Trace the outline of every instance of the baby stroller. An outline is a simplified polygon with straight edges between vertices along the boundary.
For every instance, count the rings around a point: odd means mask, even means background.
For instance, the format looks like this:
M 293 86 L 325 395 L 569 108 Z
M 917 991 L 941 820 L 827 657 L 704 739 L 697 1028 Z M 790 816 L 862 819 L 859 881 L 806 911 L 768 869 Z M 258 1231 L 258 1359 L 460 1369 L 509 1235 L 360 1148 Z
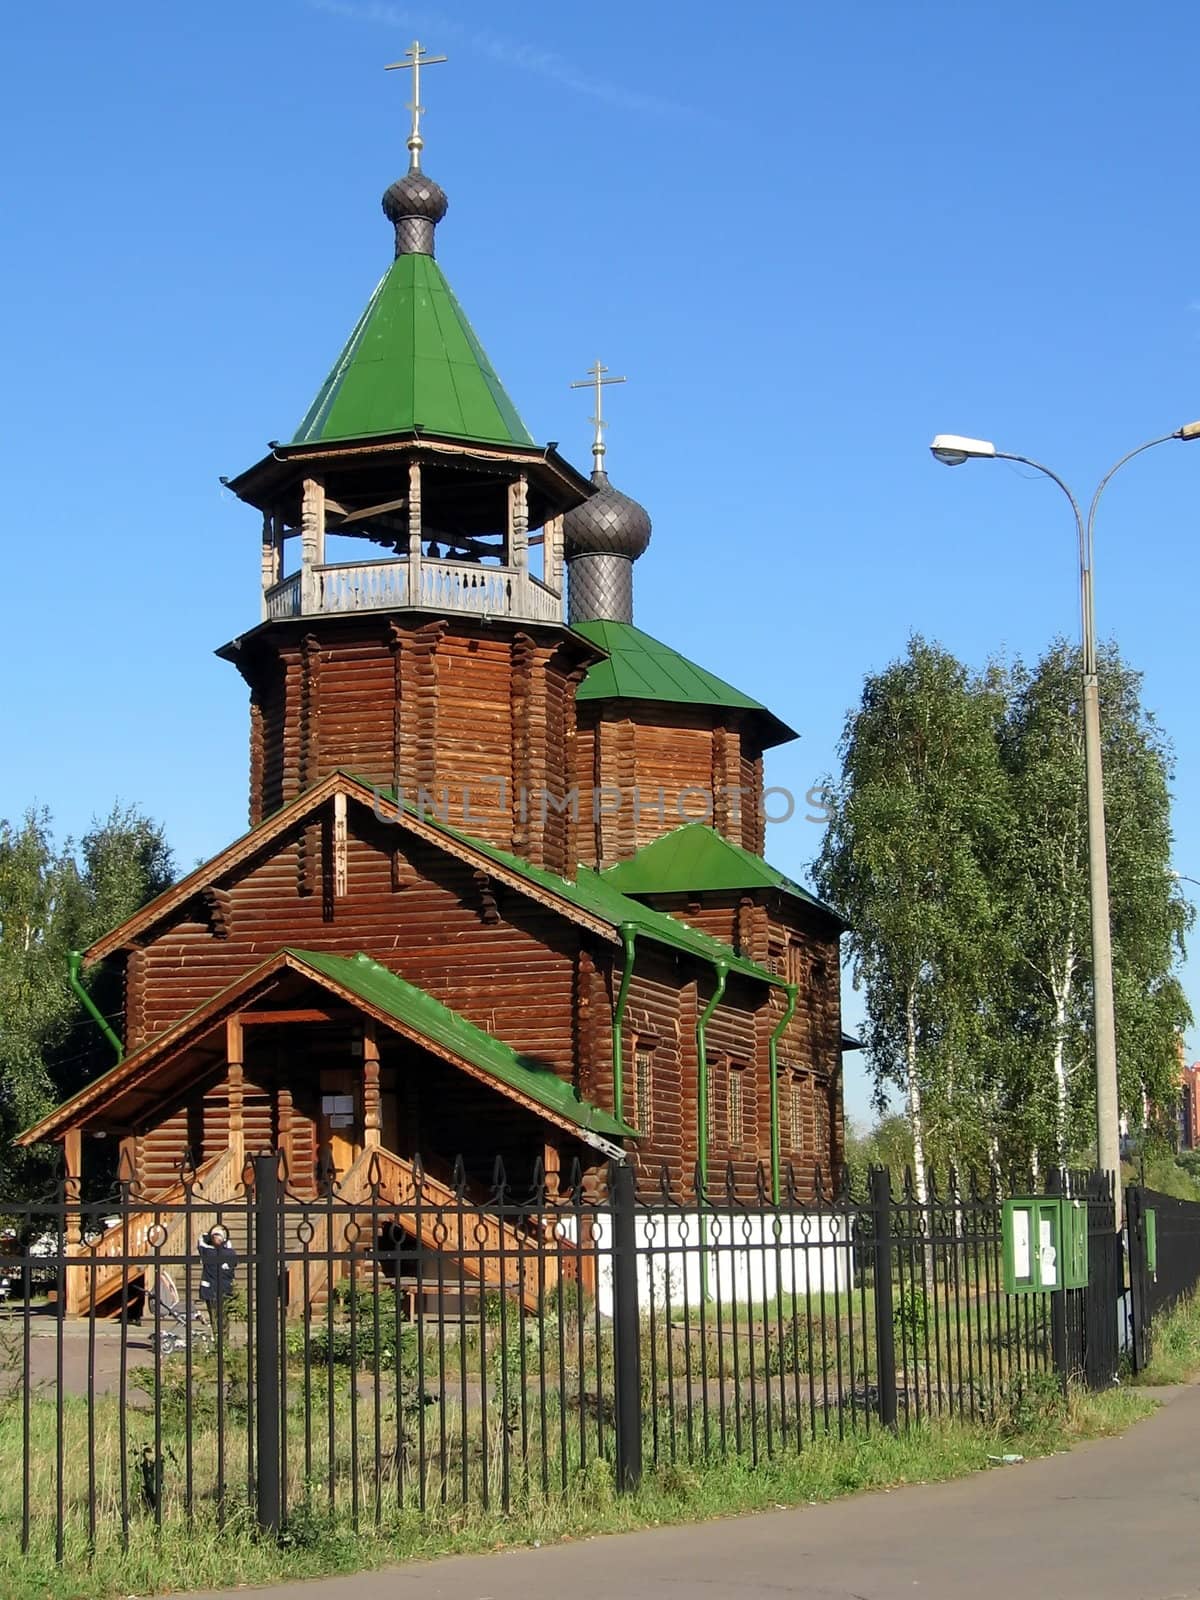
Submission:
M 189 1325 L 192 1330 L 192 1349 L 207 1348 L 212 1346 L 212 1334 L 207 1317 L 200 1307 L 189 1307 L 182 1300 L 172 1275 L 159 1268 L 151 1278 L 148 1290 L 148 1309 L 155 1319 L 158 1347 L 162 1354 L 168 1355 L 187 1348 Z

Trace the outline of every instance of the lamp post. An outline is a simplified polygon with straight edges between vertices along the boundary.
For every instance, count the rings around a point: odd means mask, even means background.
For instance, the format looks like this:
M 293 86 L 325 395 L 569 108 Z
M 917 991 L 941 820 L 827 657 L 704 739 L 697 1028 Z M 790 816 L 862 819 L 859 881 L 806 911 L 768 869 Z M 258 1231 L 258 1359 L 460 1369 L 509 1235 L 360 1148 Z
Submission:
M 1122 1227 L 1122 1198 L 1120 1180 L 1119 1096 L 1116 1052 L 1110 919 L 1093 588 L 1094 526 L 1099 500 L 1111 479 L 1131 458 L 1172 439 L 1187 441 L 1200 437 L 1200 420 L 1138 446 L 1119 459 L 1098 483 L 1085 524 L 1079 505 L 1067 484 L 1048 467 L 1027 457 L 998 450 L 992 442 L 956 435 L 936 435 L 930 447 L 935 459 L 947 466 L 959 466 L 972 459 L 1003 459 L 1026 465 L 1048 477 L 1063 491 L 1071 505 L 1078 535 L 1083 659 L 1083 694 L 1089 888 L 1093 979 L 1093 1027 L 1095 1043 L 1097 1152 L 1099 1168 L 1112 1178 L 1116 1230 Z

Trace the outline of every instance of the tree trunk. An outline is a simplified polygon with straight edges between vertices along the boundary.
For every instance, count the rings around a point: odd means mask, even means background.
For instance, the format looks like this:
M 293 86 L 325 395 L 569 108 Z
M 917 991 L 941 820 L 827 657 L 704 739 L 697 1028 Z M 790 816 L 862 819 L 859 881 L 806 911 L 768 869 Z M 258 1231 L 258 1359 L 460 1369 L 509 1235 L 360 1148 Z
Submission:
M 921 1231 L 925 1233 L 927 1242 L 920 1253 L 923 1275 L 923 1292 L 929 1293 L 933 1277 L 933 1247 L 928 1241 L 929 1217 L 923 1104 L 918 1072 L 914 993 L 910 989 L 906 1004 L 906 1063 L 908 1111 L 913 1140 L 913 1157 L 915 1197 L 921 1212 Z
M 910 989 L 906 1004 L 906 1066 L 908 1111 L 913 1141 L 913 1161 L 916 1198 L 923 1207 L 927 1201 L 925 1133 L 921 1089 L 918 1076 L 915 1012 L 915 996 Z
M 1064 1167 L 1066 1154 L 1066 1135 L 1069 1116 L 1069 1098 L 1066 1063 L 1067 1026 L 1075 960 L 1073 939 L 1068 942 L 1060 979 L 1054 986 L 1054 1032 L 1053 1065 L 1055 1088 L 1055 1116 L 1053 1146 L 1056 1166 Z

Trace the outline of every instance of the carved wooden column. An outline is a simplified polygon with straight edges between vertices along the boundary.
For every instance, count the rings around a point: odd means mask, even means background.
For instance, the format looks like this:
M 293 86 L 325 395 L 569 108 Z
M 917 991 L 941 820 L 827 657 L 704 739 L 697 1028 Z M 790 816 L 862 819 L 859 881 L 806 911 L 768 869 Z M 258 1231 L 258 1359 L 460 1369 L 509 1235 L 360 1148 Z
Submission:
M 261 555 L 262 605 L 261 613 L 264 621 L 268 616 L 267 592 L 282 578 L 283 520 L 277 513 L 266 512 L 263 518 Z
M 344 898 L 348 890 L 348 847 L 347 796 L 340 791 L 334 795 L 333 808 L 333 893 L 335 898 Z
M 543 1159 L 545 1195 L 548 1202 L 556 1201 L 560 1195 L 561 1153 L 556 1143 L 547 1140 L 544 1145 Z
M 293 1138 L 294 1104 L 292 1090 L 288 1087 L 280 1085 L 277 1089 L 277 1144 L 284 1157 L 285 1171 L 290 1179 L 294 1178 L 293 1167 Z
M 81 1218 L 78 1208 L 81 1197 L 82 1163 L 82 1131 L 76 1127 L 67 1131 L 63 1139 L 65 1175 L 65 1241 L 68 1247 L 80 1245 L 82 1239 Z
M 555 592 L 561 594 L 563 586 L 563 570 L 564 552 L 563 519 L 560 515 L 547 520 L 543 529 L 544 581 Z
M 508 494 L 507 564 L 524 575 L 528 566 L 528 482 L 526 472 L 521 472 L 515 482 L 509 485 Z
M 227 1082 L 228 1090 L 228 1128 L 229 1148 L 234 1151 L 239 1166 L 244 1164 L 246 1153 L 244 1127 L 244 1031 L 239 1017 L 228 1018 L 226 1025 Z
M 409 500 L 408 511 L 409 533 L 408 582 L 408 605 L 414 606 L 419 604 L 422 584 L 422 512 L 421 497 L 422 489 L 420 462 L 413 461 L 409 468 Z
M 323 481 L 307 478 L 303 483 L 301 518 L 301 609 L 304 616 L 320 612 L 320 576 L 314 569 L 324 563 L 325 527 L 325 497 Z
M 363 1049 L 363 1096 L 364 1148 L 379 1148 L 382 1143 L 382 1110 L 378 1040 L 374 1021 L 369 1019 L 364 1022 Z

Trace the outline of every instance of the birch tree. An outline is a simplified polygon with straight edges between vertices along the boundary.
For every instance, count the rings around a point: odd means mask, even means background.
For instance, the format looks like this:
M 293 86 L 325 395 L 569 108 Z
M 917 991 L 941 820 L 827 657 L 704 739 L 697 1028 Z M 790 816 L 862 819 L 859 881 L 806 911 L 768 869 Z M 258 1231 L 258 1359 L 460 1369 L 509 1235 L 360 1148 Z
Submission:
M 1004 716 L 1004 695 L 994 676 L 976 677 L 942 648 L 914 636 L 903 659 L 866 680 L 860 704 L 847 719 L 840 747 L 841 775 L 831 788 L 832 816 L 814 874 L 820 891 L 847 916 L 854 983 L 865 991 L 867 1053 L 880 1109 L 894 1085 L 905 1096 L 919 1197 L 924 1200 L 926 1168 L 933 1154 L 962 1157 L 997 1149 L 1001 1108 L 995 1076 L 987 1069 L 992 1053 L 989 1000 L 1007 964 L 993 886 L 1009 824 L 1007 789 L 999 759 L 998 732 Z
M 1001 746 L 1016 822 L 1009 835 L 998 892 L 1007 909 L 1014 959 L 1011 1024 L 1019 1040 L 1012 1091 L 1023 1102 L 1031 1148 L 1058 1165 L 1087 1150 L 1093 1137 L 1094 1099 L 1089 885 L 1079 649 L 1058 640 L 1033 669 L 1015 668 Z M 1170 746 L 1140 701 L 1141 680 L 1110 646 L 1100 656 L 1101 721 L 1121 1105 L 1133 1125 L 1141 1125 L 1144 1107 L 1161 1112 L 1173 1106 L 1176 1095 L 1176 1036 L 1191 1018 L 1176 971 L 1191 913 L 1171 873 Z

